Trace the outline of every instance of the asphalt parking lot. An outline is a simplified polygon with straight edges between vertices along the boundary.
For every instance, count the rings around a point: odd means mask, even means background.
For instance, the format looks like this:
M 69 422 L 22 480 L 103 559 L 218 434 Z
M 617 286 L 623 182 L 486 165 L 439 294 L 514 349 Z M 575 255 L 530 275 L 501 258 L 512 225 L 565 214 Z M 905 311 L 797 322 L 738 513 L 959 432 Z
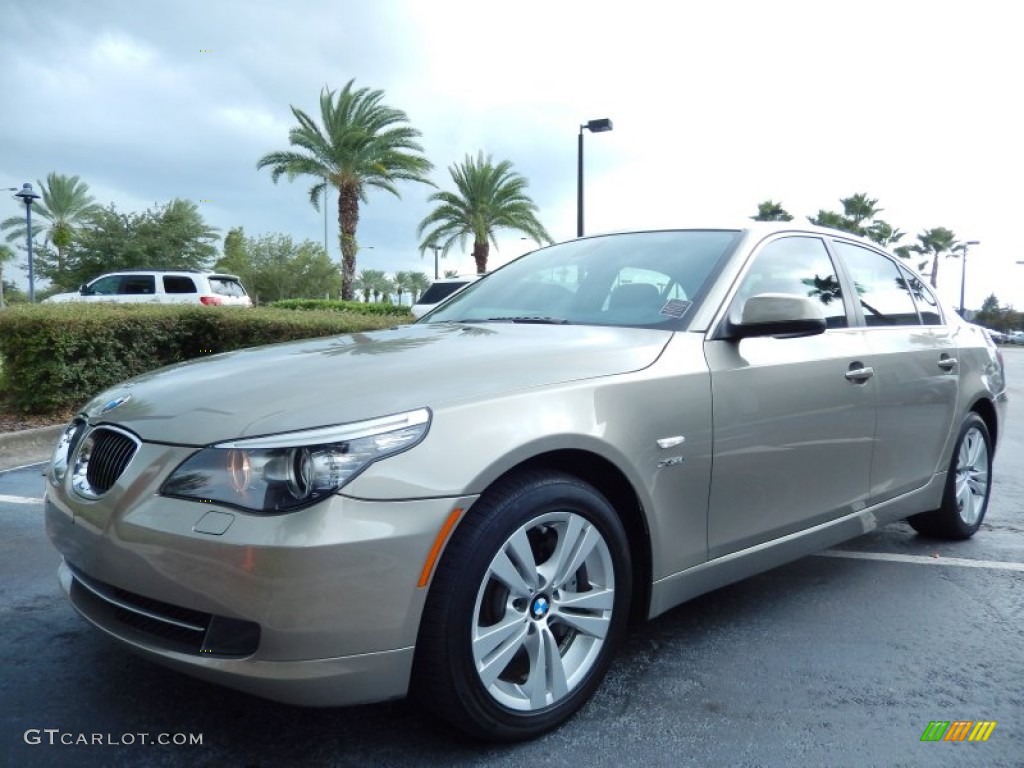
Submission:
M 971 541 L 955 544 L 926 540 L 901 523 L 707 595 L 633 630 L 596 699 L 560 730 L 528 744 L 500 747 L 470 742 L 402 702 L 346 709 L 309 710 L 272 703 L 190 679 L 123 653 L 78 618 L 60 592 L 55 573 L 59 559 L 43 533 L 40 466 L 0 472 L 0 651 L 5 661 L 0 679 L 0 766 L 409 766 L 581 766 L 869 766 L 1024 766 L 1024 414 L 1017 406 L 1024 398 L 1024 349 L 1004 349 L 1011 386 L 1010 417 L 996 456 L 993 496 L 983 530 Z M 921 741 L 931 721 L 987 721 L 997 723 L 985 742 Z

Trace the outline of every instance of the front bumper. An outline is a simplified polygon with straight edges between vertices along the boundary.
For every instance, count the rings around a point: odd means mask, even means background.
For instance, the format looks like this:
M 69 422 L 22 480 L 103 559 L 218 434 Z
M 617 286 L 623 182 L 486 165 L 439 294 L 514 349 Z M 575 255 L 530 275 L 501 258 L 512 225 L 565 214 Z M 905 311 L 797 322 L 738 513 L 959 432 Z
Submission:
M 93 625 L 141 656 L 194 677 L 276 701 L 303 706 L 341 706 L 383 701 L 404 696 L 407 692 L 414 651 L 412 647 L 375 653 L 299 661 L 268 661 L 253 657 L 241 659 L 215 658 L 191 655 L 157 647 L 126 636 L 124 628 L 92 611 L 82 609 L 73 597 L 72 604 Z M 67 564 L 63 561 L 58 572 L 61 583 L 70 599 L 74 578 Z
M 475 497 L 370 502 L 337 495 L 299 512 L 270 516 L 246 514 L 232 509 L 159 496 L 153 466 L 176 466 L 179 448 L 143 444 L 135 461 L 104 499 L 88 502 L 63 486 L 48 488 L 45 503 L 47 534 L 64 558 L 60 579 L 75 609 L 105 633 L 150 659 L 193 675 L 268 698 L 303 705 L 339 705 L 378 701 L 406 694 L 426 590 L 416 586 L 436 538 L 454 507 L 468 508 Z

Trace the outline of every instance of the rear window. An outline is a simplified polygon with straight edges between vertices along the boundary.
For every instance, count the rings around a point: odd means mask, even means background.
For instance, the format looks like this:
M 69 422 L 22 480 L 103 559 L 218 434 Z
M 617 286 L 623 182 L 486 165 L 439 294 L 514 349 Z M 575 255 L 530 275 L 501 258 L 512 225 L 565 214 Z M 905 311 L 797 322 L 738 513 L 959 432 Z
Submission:
M 147 295 L 155 293 L 155 278 L 151 275 L 127 275 L 122 277 L 119 292 L 120 294 L 135 295 Z
M 222 277 L 210 277 L 209 281 L 211 289 L 215 294 L 234 297 L 243 297 L 247 295 L 244 289 L 238 280 L 232 278 Z
M 446 298 L 459 289 L 466 285 L 470 281 L 455 282 L 435 283 L 423 293 L 417 302 L 419 304 L 435 304 Z
M 194 281 L 190 277 L 182 276 L 165 275 L 163 278 L 164 292 L 170 294 L 188 294 L 197 292 Z

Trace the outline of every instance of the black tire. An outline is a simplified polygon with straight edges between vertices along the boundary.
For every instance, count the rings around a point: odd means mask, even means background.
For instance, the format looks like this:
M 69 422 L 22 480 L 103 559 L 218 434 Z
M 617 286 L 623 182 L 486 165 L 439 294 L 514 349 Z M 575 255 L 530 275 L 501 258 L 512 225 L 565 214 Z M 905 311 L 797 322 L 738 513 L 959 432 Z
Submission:
M 938 509 L 908 517 L 907 522 L 920 534 L 936 538 L 954 540 L 968 539 L 978 531 L 986 513 L 991 491 L 992 445 L 988 428 L 978 414 L 971 412 L 966 417 L 961 427 L 952 455 L 941 505 Z
M 573 476 L 553 471 L 529 471 L 497 483 L 481 497 L 457 527 L 438 566 L 424 608 L 415 655 L 411 693 L 423 708 L 475 737 L 493 741 L 515 741 L 533 738 L 563 723 L 588 700 L 605 675 L 627 626 L 632 585 L 630 552 L 623 525 L 609 502 L 593 488 Z M 584 556 L 563 557 L 562 542 L 570 541 Z M 516 571 L 501 570 L 507 561 Z

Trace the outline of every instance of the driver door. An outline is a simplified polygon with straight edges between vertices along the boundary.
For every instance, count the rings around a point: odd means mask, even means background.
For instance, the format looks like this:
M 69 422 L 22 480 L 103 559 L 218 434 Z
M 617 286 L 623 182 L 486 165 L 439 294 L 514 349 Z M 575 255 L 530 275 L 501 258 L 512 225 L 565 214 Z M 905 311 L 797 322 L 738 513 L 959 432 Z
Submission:
M 709 559 L 754 546 L 862 509 L 868 495 L 876 414 L 876 387 L 871 378 L 849 377 L 850 372 L 863 369 L 868 352 L 863 331 L 853 326 L 843 287 L 822 239 L 811 236 L 783 236 L 763 241 L 750 262 L 729 305 L 729 313 L 739 313 L 746 298 L 763 293 L 786 293 L 819 299 L 826 316 L 827 330 L 823 334 L 794 338 L 755 337 L 736 340 L 712 338 L 705 343 L 705 355 L 711 372 L 714 443 L 708 522 Z

